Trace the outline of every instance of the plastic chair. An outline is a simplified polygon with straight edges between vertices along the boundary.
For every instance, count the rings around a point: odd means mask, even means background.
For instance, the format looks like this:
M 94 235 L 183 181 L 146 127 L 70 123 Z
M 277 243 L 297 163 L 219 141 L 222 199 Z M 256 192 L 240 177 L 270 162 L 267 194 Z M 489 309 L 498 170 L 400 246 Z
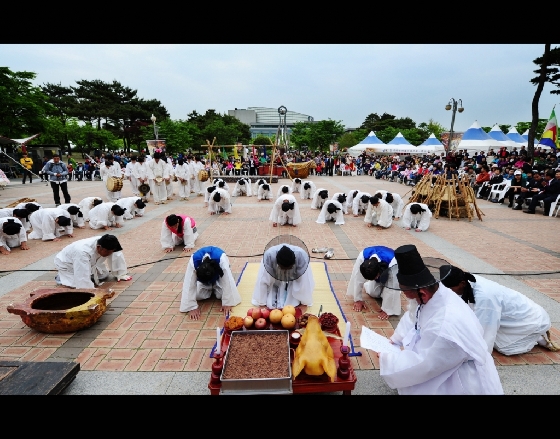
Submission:
M 560 208 L 560 193 L 554 202 L 551 203 L 549 212 L 549 216 L 556 216 L 558 215 L 558 211 Z M 540 207 L 544 209 L 544 200 L 540 200 L 539 203 Z M 553 211 L 557 210 L 556 211 L 556 212 Z
M 505 180 L 501 183 L 492 185 L 492 187 L 490 193 L 488 197 L 488 201 L 495 199 L 499 200 L 504 198 L 507 192 L 511 185 L 511 181 L 509 180 Z

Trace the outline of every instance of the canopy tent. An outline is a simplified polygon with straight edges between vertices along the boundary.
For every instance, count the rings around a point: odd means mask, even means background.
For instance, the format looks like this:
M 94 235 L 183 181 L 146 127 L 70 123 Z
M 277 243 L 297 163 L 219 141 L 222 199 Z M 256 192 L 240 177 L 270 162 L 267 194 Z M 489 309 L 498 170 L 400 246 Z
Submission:
M 504 145 L 495 139 L 489 136 L 480 126 L 476 120 L 464 134 L 457 148 L 459 150 L 466 150 L 471 155 L 472 155 L 481 151 L 487 152 L 491 149 L 494 148 L 498 149 Z
M 528 141 L 527 139 L 520 135 L 515 127 L 512 127 L 508 132 L 506 135 L 509 139 L 515 142 L 521 146 L 523 146 L 527 147 Z
M 443 144 L 437 139 L 433 133 L 431 133 L 429 137 L 420 145 L 418 147 L 419 150 L 423 149 L 427 149 L 431 151 L 433 150 L 433 153 L 438 154 L 438 155 L 443 152 L 445 152 L 445 148 Z
M 385 146 L 385 144 L 377 137 L 372 130 L 365 139 L 360 142 L 360 143 L 349 148 L 347 151 L 349 154 L 355 157 L 359 156 L 362 153 L 368 148 L 372 148 L 374 146 Z
M 491 137 L 499 142 L 509 150 L 511 151 L 515 148 L 519 148 L 520 146 L 505 135 L 498 125 L 499 124 L 495 124 L 488 134 Z
M 415 145 L 413 145 L 405 139 L 401 132 L 400 132 L 395 136 L 396 137 L 389 142 L 388 141 L 388 145 L 392 145 L 409 147 L 413 147 Z
M 549 146 L 541 144 L 538 143 L 536 138 L 533 140 L 535 140 L 534 147 L 536 148 L 541 147 L 541 149 L 546 150 L 552 149 Z M 528 145 L 529 129 L 528 129 L 520 136 L 523 138 L 524 138 Z

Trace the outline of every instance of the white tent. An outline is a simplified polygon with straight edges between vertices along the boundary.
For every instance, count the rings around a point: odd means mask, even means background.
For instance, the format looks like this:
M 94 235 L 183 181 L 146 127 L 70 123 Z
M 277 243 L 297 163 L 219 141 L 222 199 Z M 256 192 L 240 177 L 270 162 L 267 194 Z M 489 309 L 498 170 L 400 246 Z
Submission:
M 466 150 L 471 156 L 481 151 L 487 152 L 493 148 L 499 149 L 503 145 L 499 142 L 488 135 L 480 126 L 476 120 L 471 127 L 465 132 L 457 148 L 459 150 Z
M 501 146 L 505 146 L 510 152 L 515 148 L 521 147 L 515 142 L 505 135 L 497 124 L 495 124 L 488 134 L 491 137 L 499 142 L 500 142 Z
M 372 130 L 365 139 L 358 144 L 350 148 L 346 151 L 352 156 L 357 157 L 367 149 L 371 149 L 374 147 L 384 147 L 385 145 L 375 134 Z
M 439 155 L 443 152 L 445 152 L 445 148 L 443 144 L 437 139 L 433 133 L 431 133 L 431 134 L 422 144 L 418 146 L 418 150 L 422 150 L 426 149 L 432 153 Z
M 524 146 L 527 147 L 528 141 L 527 139 L 520 135 L 515 127 L 512 127 L 508 132 L 506 135 L 509 139 L 515 142 L 520 146 Z

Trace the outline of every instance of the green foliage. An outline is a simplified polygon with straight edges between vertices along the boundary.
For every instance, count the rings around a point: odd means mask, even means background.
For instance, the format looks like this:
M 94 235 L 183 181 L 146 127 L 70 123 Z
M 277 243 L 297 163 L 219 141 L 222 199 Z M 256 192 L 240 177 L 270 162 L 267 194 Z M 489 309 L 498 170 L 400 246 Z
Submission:
M 204 115 L 199 114 L 195 110 L 187 115 L 188 121 L 196 126 L 199 131 L 199 135 L 194 137 L 193 144 L 193 148 L 200 151 L 201 145 L 206 145 L 206 140 L 212 143 L 213 138 L 216 137 L 216 144 L 227 145 L 231 145 L 241 141 L 244 144 L 248 144 L 251 138 L 249 125 L 243 123 L 233 116 L 219 114 L 213 109 L 208 109 Z
M 345 133 L 338 139 L 339 147 L 345 149 L 343 148 L 348 148 L 353 146 L 359 143 L 364 140 L 368 133 L 364 129 L 359 129 L 352 132 Z
M 556 47 L 550 49 L 547 66 L 545 70 L 545 82 L 548 82 L 554 85 L 558 89 L 551 90 L 550 94 L 560 94 L 560 47 Z M 544 60 L 544 54 L 532 61 L 537 65 L 538 69 L 534 70 L 534 73 L 538 75 L 529 81 L 534 85 L 538 85 L 540 77 L 541 69 L 542 64 Z
M 418 128 L 424 132 L 425 138 L 422 142 L 429 137 L 429 135 L 433 133 L 436 138 L 441 139 L 442 132 L 449 131 L 444 126 L 437 122 L 432 119 L 429 119 L 428 123 L 423 122 L 418 124 Z
M 492 127 L 484 126 L 486 127 L 481 127 L 487 134 L 490 130 L 491 132 Z
M 335 141 L 337 141 L 344 132 L 344 127 L 341 123 L 341 121 L 326 120 L 315 122 L 298 122 L 294 125 L 290 139 L 291 145 L 296 147 L 301 148 L 305 145 L 309 149 L 327 151 L 330 145 Z
M 45 127 L 44 120 L 47 114 L 54 110 L 39 87 L 34 86 L 31 81 L 37 77 L 35 73 L 26 71 L 18 72 L 14 72 L 6 67 L 0 67 L 0 135 L 10 138 L 20 138 L 29 136 L 43 131 Z
M 265 136 L 260 135 L 262 136 L 257 136 L 257 137 L 251 140 L 251 144 L 256 145 L 272 145 L 272 142 L 270 138 Z
M 441 138 L 441 134 L 446 130 L 442 125 L 432 119 L 427 122 L 423 122 L 418 125 L 409 117 L 397 118 L 393 115 L 384 112 L 380 117 L 377 113 L 372 113 L 366 117 L 360 128 L 368 132 L 373 131 L 379 139 L 386 143 L 392 140 L 399 132 L 412 144 L 417 146 L 424 142 L 432 133 L 438 138 Z
M 159 133 L 158 137 L 166 140 L 166 148 L 168 152 L 173 153 L 183 152 L 195 146 L 194 144 L 195 138 L 200 138 L 201 134 L 199 128 L 194 124 L 190 122 L 182 120 L 177 120 L 165 119 L 160 125 Z M 146 127 L 146 130 L 153 129 L 150 127 Z
M 382 131 L 389 127 L 397 128 L 401 132 L 406 129 L 412 129 L 417 127 L 415 123 L 410 117 L 400 118 L 396 119 L 396 116 L 386 113 L 380 116 L 376 113 L 369 114 L 360 127 L 368 132 L 373 131 L 377 134 L 378 131 Z
M 539 119 L 538 122 L 536 131 L 536 135 L 535 139 L 537 140 L 540 139 L 543 133 L 545 128 L 548 121 L 548 119 Z M 519 133 L 519 134 L 523 134 L 526 130 L 530 128 L 531 124 L 531 122 L 518 122 L 515 126 L 515 127 Z

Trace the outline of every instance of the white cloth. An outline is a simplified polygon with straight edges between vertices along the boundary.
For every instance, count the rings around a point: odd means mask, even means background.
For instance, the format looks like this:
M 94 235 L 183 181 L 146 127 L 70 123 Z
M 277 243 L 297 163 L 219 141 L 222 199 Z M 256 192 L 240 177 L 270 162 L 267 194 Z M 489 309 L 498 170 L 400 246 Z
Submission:
M 364 222 L 373 224 L 374 225 L 378 225 L 382 227 L 387 228 L 392 225 L 393 209 L 391 205 L 384 200 L 380 199 L 377 206 L 373 206 L 370 202 L 368 205 L 365 217 Z
M 269 200 L 273 199 L 272 191 L 271 191 L 270 187 L 267 183 L 268 189 L 264 190 L 266 189 L 263 188 L 264 184 L 259 185 L 259 186 L 257 190 L 257 198 L 260 200 Z
M 344 220 L 344 215 L 343 211 L 342 204 L 336 200 L 331 199 L 326 201 L 323 206 L 316 222 L 316 223 L 320 224 L 324 224 L 328 221 L 335 221 L 335 224 L 340 225 L 344 225 L 345 221 Z M 327 209 L 330 204 L 334 204 L 339 210 L 333 213 L 329 213 Z
M 352 200 L 352 213 L 355 215 L 359 215 L 366 212 L 367 209 L 370 204 L 368 198 L 368 201 L 364 203 L 361 199 L 361 197 L 365 195 L 369 198 L 371 197 L 371 194 L 367 192 L 358 191 L 358 193 Z
M 134 167 L 135 169 L 136 162 L 131 162 L 127 163 L 124 174 L 129 180 L 131 184 L 132 193 L 136 196 L 139 195 L 138 186 L 138 179 L 135 174 Z
M 249 178 L 241 178 L 237 180 L 237 181 L 232 192 L 232 196 L 236 196 L 235 197 L 244 195 L 250 197 L 252 196 L 252 186 L 251 182 Z M 243 179 L 244 183 L 245 184 L 240 184 L 240 183 Z
M 14 217 L 13 216 L 13 211 L 17 208 L 3 208 L 1 209 L 0 210 L 0 218 Z M 20 220 L 23 225 L 26 232 L 30 230 L 31 230 L 31 224 L 26 218 Z
M 134 166 L 132 170 L 133 174 L 138 180 L 139 184 L 141 184 L 147 182 L 150 174 L 150 170 L 149 170 L 147 162 L 146 161 L 144 162 L 137 162 Z
M 23 242 L 27 242 L 27 234 L 22 222 L 18 218 L 12 217 L 0 217 L 0 246 L 5 248 L 6 250 L 11 251 L 11 248 L 20 246 Z M 13 220 L 17 224 L 22 225 L 18 234 L 9 235 L 3 232 L 3 224 L 9 220 L 7 219 Z
M 270 215 L 269 220 L 280 225 L 290 224 L 293 225 L 299 225 L 302 221 L 298 203 L 296 199 L 293 195 L 283 195 L 275 201 Z M 285 200 L 290 203 L 294 203 L 294 208 L 285 212 L 280 208 Z
M 311 204 L 311 209 L 321 209 L 326 201 L 328 200 L 328 190 L 327 190 L 323 188 L 317 188 L 314 193 L 313 196 Z M 327 191 L 327 197 L 323 199 L 324 198 L 321 198 L 319 194 L 322 191 Z
M 283 195 L 290 194 L 292 194 L 292 191 L 290 186 L 288 185 L 282 185 L 278 188 L 277 195 L 276 199 L 277 198 Z M 284 187 L 285 188 L 287 188 L 288 192 L 283 192 Z
M 161 231 L 160 238 L 160 242 L 163 249 L 169 248 L 173 248 L 178 245 L 183 244 L 185 249 L 190 248 L 194 248 L 196 239 L 198 238 L 198 232 L 194 232 L 189 216 L 183 224 L 183 237 L 179 237 L 177 234 L 172 232 L 168 227 L 165 220 L 163 221 Z
M 110 177 L 123 178 L 123 173 L 120 165 L 118 162 L 114 162 L 111 166 L 107 167 L 104 161 L 100 166 L 100 176 L 105 184 L 106 185 L 108 178 Z M 111 202 L 116 202 L 121 196 L 121 191 L 110 192 L 106 187 L 107 198 Z
M 89 220 L 89 211 L 93 208 L 93 204 L 94 200 L 101 200 L 101 198 L 97 197 L 86 197 L 79 202 L 78 205 L 84 217 L 84 221 L 88 222 Z
M 352 298 L 354 302 L 360 301 L 364 301 L 362 293 L 364 289 L 368 295 L 374 298 L 382 298 L 382 304 L 381 308 L 387 315 L 400 315 L 401 309 L 400 291 L 384 288 L 382 284 L 374 280 L 369 281 L 364 278 L 360 271 L 360 265 L 365 261 L 363 249 L 358 256 L 354 265 L 350 280 L 348 284 L 346 295 Z M 394 257 L 387 266 L 391 267 L 397 263 Z M 370 259 L 375 257 L 380 263 L 381 260 L 377 254 L 373 254 Z M 396 272 L 390 271 L 388 276 L 396 276 Z M 389 280 L 390 283 L 395 281 Z
M 204 169 L 204 165 L 199 161 L 194 161 L 192 164 L 193 176 L 195 177 L 190 181 L 194 183 L 193 184 L 192 189 L 193 187 L 194 192 L 198 194 L 199 195 L 203 195 L 203 183 L 199 178 L 199 172 Z
M 124 215 L 121 217 L 125 220 L 129 220 L 132 219 L 136 216 L 140 217 L 144 215 L 145 208 L 139 209 L 135 204 L 139 199 L 140 201 L 142 197 L 135 196 L 131 197 L 126 197 L 120 199 L 115 203 L 124 209 L 126 209 Z
M 550 329 L 551 321 L 547 312 L 539 305 L 531 300 L 521 293 L 478 275 L 474 275 L 476 282 L 469 282 L 472 287 L 475 300 L 474 307 L 474 312 L 482 326 L 488 350 L 491 354 L 493 348 L 505 355 L 521 354 L 530 351 L 536 344 L 538 339 Z
M 296 183 L 296 179 L 292 180 L 291 193 L 300 193 L 301 191 L 302 183 Z M 299 180 L 303 182 L 303 180 L 299 179 Z
M 426 231 L 429 227 L 432 213 L 427 205 L 422 203 L 411 203 L 405 207 L 401 222 L 403 228 L 409 227 L 413 229 L 419 229 L 422 231 Z M 421 212 L 417 214 L 413 214 L 410 210 L 411 204 L 418 204 L 426 212 Z
M 31 225 L 33 229 L 28 238 L 31 239 L 40 239 L 44 241 L 51 240 L 61 236 L 58 224 L 54 221 L 60 216 L 64 216 L 70 219 L 70 215 L 66 210 L 58 208 L 43 208 L 32 213 L 29 218 Z M 71 221 L 69 226 L 64 227 L 66 234 L 71 235 L 73 234 L 73 226 Z
M 26 205 L 28 204 L 32 204 L 38 206 L 40 210 L 42 207 L 39 203 L 33 202 L 28 202 L 30 203 L 23 202 L 25 203 L 20 203 L 16 205 L 15 209 L 26 209 Z M 30 231 L 32 227 L 30 221 L 23 219 L 22 222 L 24 226 L 26 231 L 28 232 Z
M 175 169 L 174 169 L 172 164 L 168 162 L 167 164 L 169 177 L 170 178 L 165 181 L 167 194 L 166 192 L 166 194 L 168 199 L 170 199 L 174 194 L 174 189 L 173 182 L 175 175 Z M 170 158 L 167 159 L 170 160 Z
M 175 175 L 178 180 L 179 194 L 180 198 L 187 198 L 190 196 L 191 174 L 191 169 L 187 163 L 183 163 L 182 165 L 177 164 L 175 171 Z
M 78 216 L 78 214 L 74 215 L 70 214 L 73 224 L 74 227 L 84 227 L 85 225 L 85 221 L 83 216 Z M 69 207 L 73 206 L 79 208 L 81 213 L 81 208 L 78 204 L 72 203 L 66 203 L 58 206 L 58 207 L 67 211 Z
M 352 190 L 347 193 L 347 201 L 346 201 L 349 208 L 353 208 L 354 195 L 356 192 L 356 196 L 360 191 L 358 190 Z
M 208 205 L 208 212 L 213 213 L 232 213 L 232 208 L 231 201 L 229 192 L 221 188 L 217 188 L 212 194 L 213 195 L 209 198 Z M 221 197 L 219 202 L 214 201 L 213 196 L 217 193 L 219 193 Z
M 124 221 L 123 216 L 116 216 L 111 210 L 112 206 L 117 203 L 103 203 L 96 206 L 90 210 L 89 215 L 90 220 L 89 225 L 91 229 L 102 229 L 105 227 L 111 227 L 115 225 L 115 224 L 124 225 Z
M 342 207 L 343 214 L 348 214 L 348 199 L 346 198 L 347 199 L 343 202 L 345 203 L 341 203 Z M 342 192 L 338 192 L 334 194 L 331 199 L 333 200 L 337 200 L 338 202 L 338 197 L 341 195 L 347 195 Z
M 309 255 L 300 247 L 287 244 L 279 244 L 268 249 L 264 254 L 259 270 L 252 298 L 252 304 L 255 306 L 266 306 L 271 309 L 278 308 L 282 308 L 287 305 L 291 305 L 296 306 L 301 304 L 309 306 L 313 305 L 313 292 L 315 285 L 311 269 L 309 267 Z M 278 266 L 276 259 L 278 251 L 285 245 L 295 252 L 296 262 L 294 266 L 291 270 L 281 270 Z M 284 275 L 293 276 L 293 272 L 297 275 L 303 272 L 303 274 L 295 280 L 287 282 L 278 279 Z M 275 274 L 274 277 L 269 274 L 269 271 Z
M 180 307 L 180 312 L 187 312 L 198 308 L 197 300 L 209 299 L 213 291 L 217 299 L 222 299 L 222 306 L 235 306 L 241 302 L 241 298 L 234 280 L 227 255 L 224 252 L 220 258 L 219 264 L 224 273 L 213 285 L 208 285 L 198 282 L 192 256 L 189 260 L 183 284 Z
M 150 187 L 154 198 L 154 202 L 161 202 L 167 200 L 167 189 L 164 181 L 158 182 L 155 180 L 158 178 L 168 179 L 169 177 L 167 162 L 160 159 L 152 159 L 148 164 L 148 175 Z
M 439 283 L 438 289 L 429 301 L 418 309 L 418 318 L 410 319 L 410 312 L 403 315 L 391 339 L 395 344 L 405 347 L 401 352 L 379 354 L 380 366 L 380 374 L 391 388 L 398 389 L 399 394 L 504 394 L 493 359 L 488 351 L 482 335 L 483 330 L 475 315 L 457 294 Z
M 316 187 L 312 180 L 302 180 L 300 198 L 303 199 L 312 199 L 316 191 Z M 307 182 L 308 185 L 309 183 L 309 187 L 307 190 L 305 187 Z
M 395 218 L 399 218 L 402 216 L 404 207 L 404 201 L 403 201 L 401 196 L 400 195 L 393 192 L 390 193 L 393 197 L 393 201 L 394 202 L 390 203 L 393 209 L 393 215 Z M 386 198 L 388 191 L 384 190 L 376 190 L 375 194 L 379 193 L 382 195 L 382 199 L 386 201 Z
M 92 276 L 96 277 L 101 280 L 106 278 L 111 271 L 118 279 L 125 278 L 127 271 L 127 267 L 122 251 L 114 252 L 109 257 L 102 257 L 97 251 L 97 246 L 98 236 L 94 236 L 89 238 L 78 240 L 67 246 L 56 255 L 54 260 L 54 264 L 58 271 L 58 274 L 61 284 L 73 288 L 94 288 L 94 284 L 91 279 Z

